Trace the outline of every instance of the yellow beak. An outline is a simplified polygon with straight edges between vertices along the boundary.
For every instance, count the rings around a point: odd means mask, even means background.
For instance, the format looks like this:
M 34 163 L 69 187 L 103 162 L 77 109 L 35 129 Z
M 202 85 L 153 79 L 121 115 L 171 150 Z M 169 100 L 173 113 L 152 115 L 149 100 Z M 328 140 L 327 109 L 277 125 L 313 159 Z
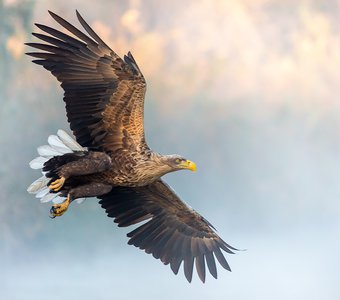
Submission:
M 180 166 L 181 167 L 184 169 L 186 169 L 190 170 L 194 172 L 196 172 L 196 164 L 193 162 L 189 160 L 185 160 L 187 161 L 182 162 Z

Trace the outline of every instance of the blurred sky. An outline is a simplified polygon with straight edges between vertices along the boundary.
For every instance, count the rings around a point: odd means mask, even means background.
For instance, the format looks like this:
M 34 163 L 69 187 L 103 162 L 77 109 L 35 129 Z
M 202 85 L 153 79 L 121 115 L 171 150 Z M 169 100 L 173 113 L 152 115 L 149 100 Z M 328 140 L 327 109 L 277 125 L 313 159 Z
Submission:
M 340 217 L 340 100 L 340 0 L 238 0 L 212 1 L 148 0 L 114 1 L 0 0 L 0 156 L 2 160 L 0 167 L 0 299 L 173 299 L 309 299 L 340 299 Z M 182 198 L 214 224 L 222 238 L 235 247 L 248 250 L 227 257 L 233 272 L 219 269 L 219 279 L 208 278 L 206 284 L 201 284 L 195 274 L 192 285 L 187 283 L 182 273 L 175 277 L 169 268 L 137 249 L 127 245 L 126 229 L 118 229 L 99 207 L 95 199 L 90 199 L 81 205 L 74 204 L 63 217 L 52 220 L 48 218 L 49 205 L 44 205 L 26 192 L 27 186 L 39 176 L 39 172 L 29 169 L 28 162 L 36 156 L 36 147 L 45 143 L 49 134 L 54 134 L 60 128 L 68 130 L 62 98 L 62 91 L 57 82 L 47 71 L 31 63 L 23 43 L 35 40 L 31 35 L 35 22 L 56 26 L 46 10 L 51 10 L 76 24 L 75 9 L 79 11 L 109 45 L 120 55 L 131 50 L 148 82 L 145 110 L 146 135 L 150 146 L 160 153 L 178 153 L 197 162 L 198 173 L 178 172 L 165 177 Z

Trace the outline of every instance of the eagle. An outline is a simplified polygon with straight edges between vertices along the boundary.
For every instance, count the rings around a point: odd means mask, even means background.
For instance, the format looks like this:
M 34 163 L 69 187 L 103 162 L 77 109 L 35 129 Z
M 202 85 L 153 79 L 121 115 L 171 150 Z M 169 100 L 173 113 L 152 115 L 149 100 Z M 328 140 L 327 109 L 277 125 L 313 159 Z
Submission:
M 177 274 L 182 263 L 186 279 L 191 282 L 195 263 L 198 276 L 205 283 L 206 265 L 212 277 L 217 278 L 216 259 L 224 269 L 231 271 L 222 251 L 232 254 L 236 249 L 221 239 L 212 225 L 207 220 L 181 200 L 175 193 L 161 178 L 165 174 L 180 170 L 196 171 L 195 163 L 178 155 L 162 155 L 150 149 L 145 139 L 143 120 L 146 82 L 134 58 L 130 52 L 121 59 L 95 32 L 76 10 L 77 17 L 86 34 L 55 13 L 48 11 L 52 18 L 63 27 L 64 32 L 41 24 L 34 24 L 44 33 L 32 33 L 41 43 L 25 43 L 39 51 L 25 53 L 35 58 L 33 62 L 44 67 L 56 77 L 64 91 L 64 99 L 68 121 L 76 141 L 63 130 L 48 138 L 49 145 L 38 147 L 39 157 L 30 162 L 33 169 L 41 169 L 43 176 L 30 185 L 28 192 L 33 193 L 44 202 L 53 201 L 49 216 L 55 218 L 64 214 L 72 201 L 81 202 L 84 198 L 97 197 L 101 206 L 120 228 L 138 224 L 136 228 L 127 234 L 129 238 L 128 244 L 133 245 L 161 260 L 165 265 L 170 265 L 172 271 Z

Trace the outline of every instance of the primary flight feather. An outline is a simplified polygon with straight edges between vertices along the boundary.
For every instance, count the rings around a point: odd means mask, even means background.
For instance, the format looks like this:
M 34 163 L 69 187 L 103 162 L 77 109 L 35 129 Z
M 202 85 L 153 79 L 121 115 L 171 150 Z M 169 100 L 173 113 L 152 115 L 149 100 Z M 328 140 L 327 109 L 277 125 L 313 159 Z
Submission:
M 51 201 L 55 202 L 50 211 L 52 218 L 60 216 L 66 211 L 73 200 L 80 201 L 88 197 L 97 197 L 108 215 L 121 227 L 129 226 L 144 221 L 144 223 L 129 233 L 129 243 L 144 250 L 171 267 L 176 275 L 182 262 L 186 279 L 191 282 L 194 263 L 198 276 L 204 283 L 206 272 L 206 265 L 213 277 L 217 278 L 215 257 L 224 269 L 231 270 L 221 250 L 231 253 L 236 249 L 227 244 L 219 237 L 210 223 L 182 201 L 167 184 L 160 178 L 167 173 L 183 169 L 196 171 L 196 164 L 178 155 L 161 155 L 151 150 L 145 140 L 143 121 L 146 86 L 145 80 L 135 60 L 130 52 L 122 59 L 108 46 L 101 39 L 76 11 L 77 17 L 87 35 L 56 14 L 49 12 L 53 19 L 75 36 L 73 37 L 48 26 L 36 24 L 44 33 L 32 33 L 43 43 L 27 43 L 27 45 L 42 51 L 26 53 L 35 58 L 34 63 L 41 65 L 55 76 L 63 88 L 68 122 L 77 141 L 60 129 L 57 136 L 50 136 L 48 145 L 37 148 L 41 156 L 30 163 L 32 168 L 42 169 L 43 175 L 27 189 L 43 202 Z

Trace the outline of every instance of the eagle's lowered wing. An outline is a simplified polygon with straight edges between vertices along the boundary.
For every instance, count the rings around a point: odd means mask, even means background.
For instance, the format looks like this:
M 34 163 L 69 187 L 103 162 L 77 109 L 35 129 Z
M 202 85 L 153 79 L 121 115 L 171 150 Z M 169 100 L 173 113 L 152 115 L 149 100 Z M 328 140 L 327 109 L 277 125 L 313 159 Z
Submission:
M 176 275 L 183 260 L 185 275 L 188 281 L 192 280 L 193 264 L 195 263 L 197 272 L 201 280 L 205 282 L 205 261 L 211 274 L 217 279 L 217 273 L 215 261 L 215 256 L 224 269 L 231 270 L 221 251 L 221 249 L 229 253 L 234 253 L 230 250 L 237 250 L 226 243 L 220 238 L 212 228 L 211 224 L 200 215 L 184 203 L 179 198 L 162 180 L 159 180 L 148 186 L 135 188 L 119 187 L 115 188 L 109 193 L 99 197 L 101 206 L 105 209 L 109 217 L 113 217 L 118 226 L 123 227 L 131 225 L 147 220 L 147 222 L 129 233 L 130 239 L 128 243 L 144 250 L 148 253 L 152 253 L 155 258 L 159 259 L 165 264 L 170 264 L 172 270 Z
M 71 128 L 78 142 L 84 147 L 112 152 L 122 149 L 141 150 L 148 148 L 145 142 L 143 122 L 144 98 L 146 87 L 144 78 L 130 52 L 122 59 L 104 43 L 77 12 L 77 18 L 88 34 L 88 36 L 63 19 L 50 11 L 51 16 L 61 25 L 77 38 L 72 37 L 57 30 L 41 24 L 35 25 L 50 35 L 32 33 L 46 43 L 28 43 L 27 45 L 44 51 L 40 52 L 26 53 L 38 59 L 33 61 L 47 69 L 57 78 L 65 92 L 64 97 L 68 119 Z

